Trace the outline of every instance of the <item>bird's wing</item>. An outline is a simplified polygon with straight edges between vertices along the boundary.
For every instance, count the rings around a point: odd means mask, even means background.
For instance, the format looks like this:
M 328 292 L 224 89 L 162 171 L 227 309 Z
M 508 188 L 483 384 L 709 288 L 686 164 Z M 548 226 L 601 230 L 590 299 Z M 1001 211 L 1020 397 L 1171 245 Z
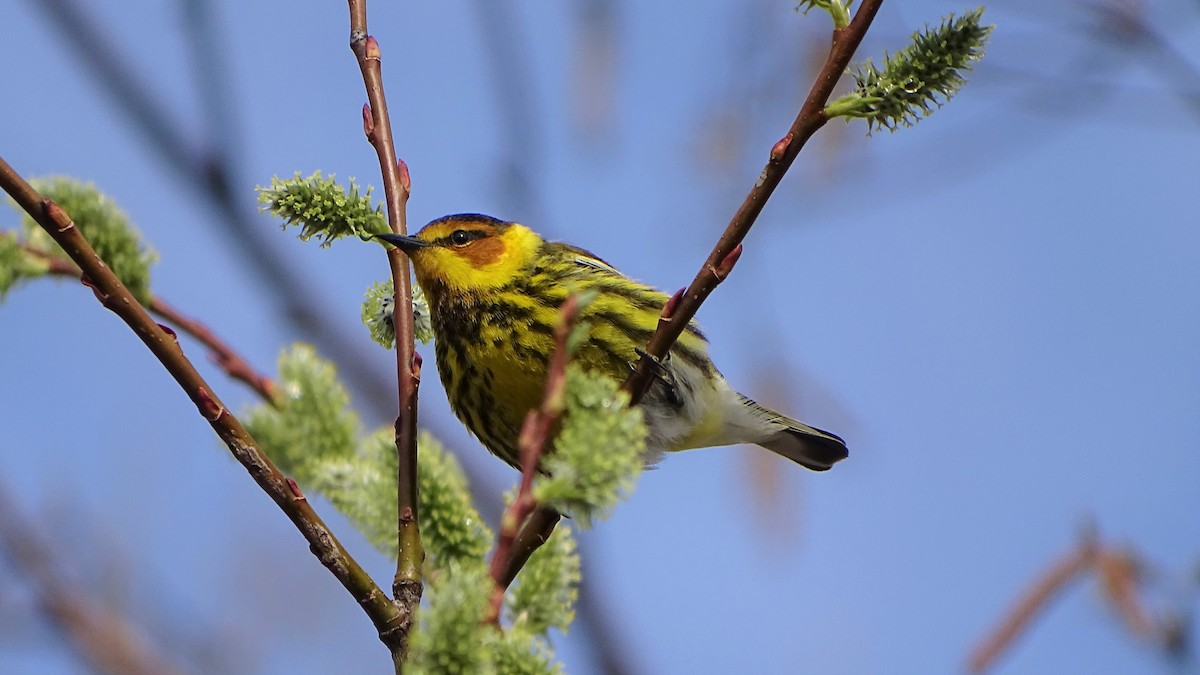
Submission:
M 560 244 L 563 248 L 570 253 L 575 263 L 582 267 L 603 271 L 623 277 L 625 276 L 615 267 L 599 257 L 587 250 L 567 244 Z

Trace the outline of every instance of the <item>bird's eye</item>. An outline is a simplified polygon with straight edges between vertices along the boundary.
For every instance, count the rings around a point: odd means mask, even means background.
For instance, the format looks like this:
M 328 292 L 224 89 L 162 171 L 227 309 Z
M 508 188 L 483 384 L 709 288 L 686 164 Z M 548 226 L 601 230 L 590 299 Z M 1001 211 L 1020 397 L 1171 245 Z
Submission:
M 471 231 L 464 230 L 454 230 L 449 237 L 450 243 L 456 246 L 462 246 L 468 244 L 476 238 Z

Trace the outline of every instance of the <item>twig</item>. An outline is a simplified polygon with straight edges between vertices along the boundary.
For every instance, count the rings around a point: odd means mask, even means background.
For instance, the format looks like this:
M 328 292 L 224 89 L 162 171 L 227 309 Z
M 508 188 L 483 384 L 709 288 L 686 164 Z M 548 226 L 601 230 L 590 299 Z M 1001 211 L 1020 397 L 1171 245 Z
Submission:
M 420 376 L 420 361 L 415 352 L 411 283 L 408 258 L 396 247 L 388 251 L 389 263 L 395 291 L 393 319 L 395 324 L 399 412 L 395 423 L 398 458 L 398 544 L 397 567 L 393 585 L 394 596 L 407 610 L 419 604 L 422 591 L 421 564 L 424 556 L 418 528 L 416 419 L 417 415 L 417 393 Z M 376 151 L 381 168 L 389 225 L 395 234 L 406 234 L 406 204 L 410 194 L 411 184 L 407 166 L 397 159 L 381 74 L 381 58 L 378 43 L 367 31 L 366 0 L 349 0 L 350 22 L 350 45 L 359 65 L 367 92 L 368 102 L 363 109 L 364 132 Z
M 1070 582 L 1086 573 L 1096 562 L 1099 547 L 1092 536 L 1087 536 L 1077 547 L 1043 573 L 1017 602 L 1001 622 L 972 653 L 968 663 L 969 672 L 976 674 L 985 672 L 996 660 L 1030 624 L 1034 616 L 1058 593 Z
M 635 369 L 622 387 L 630 393 L 632 403 L 637 404 L 647 391 L 657 367 L 655 363 L 665 359 L 670 348 L 682 333 L 706 298 L 729 273 L 741 252 L 741 243 L 775 189 L 809 138 L 828 121 L 824 109 L 836 85 L 865 34 L 883 0 L 863 0 L 852 21 L 846 27 L 833 30 L 831 50 L 790 130 L 771 150 L 767 164 L 690 285 L 676 293 L 663 309 L 657 327 Z
M 502 515 L 496 548 L 491 560 L 490 569 L 495 585 L 487 620 L 497 624 L 505 590 L 517 572 L 506 578 L 506 573 L 512 561 L 515 543 L 522 526 L 539 506 L 532 493 L 533 481 L 538 472 L 541 457 L 565 406 L 566 369 L 569 358 L 567 342 L 578 313 L 579 303 L 577 295 L 571 295 L 561 304 L 559 319 L 555 331 L 555 345 L 548 367 L 544 394 L 540 407 L 527 413 L 517 441 L 522 468 L 522 476 L 517 495 Z M 555 511 L 551 531 L 559 516 Z
M 499 580 L 500 586 L 508 587 L 533 553 L 547 541 L 562 516 L 557 510 L 545 505 L 538 505 L 529 516 L 517 534 L 510 556 Z
M 68 641 L 93 671 L 115 675 L 168 675 L 184 672 L 179 666 L 170 662 L 147 643 L 141 631 L 119 612 L 106 609 L 88 598 L 84 590 L 69 582 L 59 568 L 54 551 L 41 532 L 22 517 L 6 490 L 0 489 L 0 550 L 6 550 L 16 569 L 26 579 L 45 615 L 64 635 Z
M 1137 554 L 1131 550 L 1110 545 L 1099 540 L 1093 528 L 1089 527 L 1077 549 L 1053 564 L 1036 579 L 994 630 L 990 632 L 973 652 L 968 663 L 969 672 L 977 674 L 987 671 L 1003 653 L 1010 648 L 1018 636 L 1029 627 L 1038 614 L 1070 581 L 1089 573 L 1094 574 L 1104 596 L 1113 611 L 1131 635 L 1165 651 L 1167 655 L 1173 654 L 1179 645 L 1178 623 L 1173 622 L 1169 614 L 1157 615 L 1149 609 L 1139 594 L 1145 583 L 1145 565 Z
M 1114 611 L 1134 636 L 1152 642 L 1160 633 L 1157 623 L 1144 606 L 1138 595 L 1138 591 L 1141 584 L 1141 566 L 1136 556 L 1130 550 L 1122 550 L 1104 547 L 1097 552 L 1095 566 L 1098 580 Z
M 209 349 L 211 360 L 229 376 L 251 387 L 269 404 L 274 400 L 276 389 L 272 380 L 256 370 L 239 354 L 203 323 L 180 313 L 159 297 L 154 296 L 147 308 L 150 312 L 173 324 L 180 330 L 192 337 Z M 51 255 L 38 249 L 23 245 L 23 250 L 42 259 L 47 265 L 47 272 L 53 275 L 80 279 L 83 275 L 78 266 L 71 262 Z
M 256 391 L 267 403 L 272 403 L 277 393 L 276 387 L 271 379 L 255 370 L 247 361 L 201 322 L 181 314 L 159 297 L 155 296 L 147 309 L 173 324 L 208 348 L 213 362 L 232 378 L 246 384 Z
M 209 385 L 184 355 L 173 333 L 156 323 L 98 256 L 65 212 L 52 202 L 44 198 L 0 157 L 0 186 L 51 235 L 83 272 L 82 281 L 91 288 L 100 302 L 120 317 L 138 336 L 179 384 L 230 450 L 255 481 L 280 507 L 310 544 L 310 549 L 362 606 L 374 624 L 381 640 L 396 655 L 403 653 L 410 615 L 391 601 L 348 553 L 311 507 L 294 482 L 284 476 L 262 452 L 234 415 L 225 408 Z

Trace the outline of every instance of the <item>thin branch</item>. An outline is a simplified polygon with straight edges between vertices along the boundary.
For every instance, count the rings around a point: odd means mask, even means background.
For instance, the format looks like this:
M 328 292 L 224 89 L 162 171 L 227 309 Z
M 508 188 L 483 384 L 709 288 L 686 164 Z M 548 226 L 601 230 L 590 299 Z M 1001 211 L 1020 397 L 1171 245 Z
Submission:
M 55 551 L 40 531 L 22 517 L 15 502 L 4 489 L 0 489 L 0 550 L 6 551 L 16 570 L 25 578 L 44 614 L 63 634 L 68 641 L 93 671 L 115 675 L 168 675 L 184 672 L 179 666 L 170 662 L 147 643 L 142 631 L 120 613 L 103 607 L 89 598 L 85 590 L 70 582 L 60 571 Z
M 276 392 L 273 381 L 253 368 L 245 359 L 203 323 L 180 313 L 159 297 L 154 296 L 147 308 L 150 312 L 171 323 L 181 331 L 189 335 L 209 349 L 211 360 L 230 377 L 247 385 L 257 392 L 268 403 L 273 402 Z M 78 266 L 71 262 L 26 245 L 22 245 L 23 250 L 38 257 L 48 265 L 47 271 L 50 275 L 81 279 L 82 273 Z
M 767 164 L 690 285 L 677 293 L 663 309 L 657 327 L 635 369 L 622 387 L 631 394 L 631 402 L 637 404 L 647 391 L 657 367 L 694 316 L 702 303 L 731 270 L 741 252 L 741 243 L 794 160 L 809 138 L 829 120 L 824 110 L 836 84 L 844 72 L 879 8 L 883 0 L 864 0 L 849 25 L 833 31 L 831 50 L 790 130 L 771 150 Z
M 502 515 L 496 548 L 490 562 L 490 573 L 496 583 L 487 620 L 497 624 L 505 590 L 515 576 L 516 570 L 508 577 L 507 572 L 513 561 L 515 543 L 522 527 L 539 506 L 532 493 L 532 487 L 543 454 L 565 406 L 566 369 L 569 358 L 567 343 L 579 310 L 578 296 L 572 294 L 562 303 L 554 337 L 554 349 L 548 367 L 544 394 L 540 407 L 527 413 L 517 441 L 522 468 L 522 476 L 517 495 Z M 555 512 L 554 525 L 559 520 Z
M 255 370 L 247 361 L 201 322 L 183 315 L 159 297 L 154 296 L 148 310 L 168 321 L 198 341 L 209 349 L 212 360 L 218 366 L 230 377 L 246 384 L 256 391 L 267 403 L 272 403 L 277 393 L 276 387 L 271 379 Z
M 498 580 L 499 584 L 507 588 L 513 581 L 533 553 L 548 540 L 562 516 L 558 511 L 548 506 L 539 504 L 528 517 L 517 534 L 508 560 Z
M 1093 536 L 1087 536 L 1077 547 L 1047 569 L 1017 602 L 1000 623 L 980 644 L 972 653 L 968 662 L 968 671 L 977 674 L 985 672 L 995 661 L 1031 623 L 1033 618 L 1059 593 L 1073 580 L 1085 574 L 1096 563 L 1098 548 Z
M 1155 619 L 1143 604 L 1138 594 L 1141 583 L 1141 566 L 1137 558 L 1131 551 L 1114 549 L 1104 547 L 1097 552 L 1095 566 L 1098 580 L 1114 611 L 1134 636 L 1152 642 L 1161 632 Z
M 116 314 L 133 330 L 179 384 L 239 462 L 247 469 L 253 479 L 280 507 L 310 544 L 310 549 L 362 606 L 376 627 L 381 640 L 395 655 L 402 653 L 411 615 L 392 602 L 348 553 L 311 507 L 295 483 L 283 475 L 259 448 L 234 415 L 228 411 L 183 353 L 173 332 L 157 324 L 97 255 L 66 213 L 31 187 L 4 159 L 0 157 L 0 185 L 63 249 L 81 269 L 83 283 L 91 288 L 99 301 Z
M 389 263 L 395 291 L 393 319 L 395 323 L 397 376 L 399 411 L 395 424 L 398 459 L 398 542 L 397 567 L 393 585 L 394 596 L 403 607 L 410 609 L 419 603 L 422 592 L 421 564 L 424 556 L 418 528 L 417 471 L 417 392 L 420 379 L 420 361 L 415 352 L 411 283 L 408 258 L 397 247 L 388 251 Z M 350 24 L 350 45 L 360 68 L 369 100 L 363 109 L 364 132 L 375 150 L 380 164 L 390 227 L 395 234 L 407 234 L 406 205 L 412 186 L 406 165 L 397 158 L 381 73 L 381 56 L 377 41 L 367 33 L 366 0 L 349 0 Z

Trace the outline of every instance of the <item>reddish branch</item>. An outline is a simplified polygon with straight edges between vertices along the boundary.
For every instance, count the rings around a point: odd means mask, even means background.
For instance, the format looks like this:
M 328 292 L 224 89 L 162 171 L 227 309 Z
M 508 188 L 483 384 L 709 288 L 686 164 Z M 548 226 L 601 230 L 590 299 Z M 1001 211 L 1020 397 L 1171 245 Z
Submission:
M 397 600 L 408 610 L 419 603 L 422 591 L 421 564 L 424 556 L 418 530 L 417 471 L 417 393 L 419 382 L 419 364 L 415 351 L 411 283 L 408 258 L 396 247 L 387 252 L 394 288 L 397 378 L 399 409 L 395 426 L 398 457 L 398 544 L 397 567 L 392 590 Z M 363 108 L 364 133 L 376 151 L 381 169 L 390 229 L 397 234 L 407 234 L 406 205 L 412 186 L 407 166 L 397 158 L 381 73 L 381 57 L 378 42 L 367 33 L 366 0 L 349 0 L 350 22 L 350 45 L 360 68 L 369 101 Z
M 790 130 L 772 147 L 767 164 L 690 285 L 676 294 L 663 310 L 656 329 L 634 371 L 624 384 L 624 389 L 630 393 L 633 404 L 639 402 L 648 388 L 657 367 L 656 362 L 666 358 L 668 351 L 684 330 L 706 298 L 727 275 L 740 254 L 742 242 L 770 197 L 809 138 L 829 120 L 824 111 L 836 84 L 844 72 L 879 8 L 883 0 L 863 0 L 852 21 L 846 27 L 833 30 L 831 50 Z
M 883 0 L 864 0 L 852 21 L 843 29 L 834 29 L 830 53 L 789 132 L 771 148 L 768 163 L 689 287 L 678 291 L 663 308 L 657 327 L 634 371 L 622 386 L 631 394 L 631 405 L 639 402 L 649 386 L 658 366 L 712 290 L 728 276 L 743 251 L 741 243 L 769 198 L 808 139 L 829 120 L 823 111 L 836 84 L 862 40 L 880 5 Z M 507 586 L 534 550 L 544 543 L 561 516 L 552 509 L 540 507 L 535 509 L 518 533 L 513 547 L 514 551 L 501 577 L 492 576 Z
M 1101 549 L 1096 558 L 1096 572 L 1104 592 L 1115 611 L 1132 634 L 1139 638 L 1151 640 L 1156 636 L 1158 626 L 1139 598 L 1138 592 L 1142 577 L 1139 562 L 1131 552 L 1123 550 Z
M 970 673 L 981 673 L 987 670 L 995 661 L 1030 624 L 1034 616 L 1072 581 L 1086 573 L 1094 564 L 1097 548 L 1094 541 L 1089 536 L 1075 549 L 1049 567 L 1025 592 L 997 627 L 972 653 L 968 666 Z
M 972 653 L 968 662 L 969 672 L 977 674 L 987 671 L 1015 642 L 1049 603 L 1064 590 L 1069 583 L 1090 573 L 1096 574 L 1103 593 L 1110 602 L 1113 610 L 1135 637 L 1149 641 L 1169 651 L 1175 646 L 1173 628 L 1170 622 L 1158 620 L 1147 609 L 1139 595 L 1142 582 L 1140 566 L 1135 556 L 1128 551 L 1105 545 L 1089 532 L 1075 549 L 1048 567 L 1027 589 L 995 629 L 990 632 Z
M 245 359 L 200 321 L 187 317 L 160 298 L 154 297 L 146 308 L 152 313 L 167 321 L 208 348 L 212 361 L 229 376 L 251 387 L 268 403 L 273 402 L 276 391 L 273 381 L 253 368 Z M 83 276 L 78 266 L 71 262 L 51 255 L 39 249 L 23 246 L 23 250 L 42 259 L 47 265 L 47 272 L 52 275 L 79 279 Z
M 496 548 L 491 560 L 490 569 L 495 585 L 487 620 L 497 624 L 505 590 L 515 575 L 515 569 L 511 576 L 507 574 L 516 553 L 515 545 L 522 527 L 539 506 L 532 493 L 533 480 L 537 474 L 541 458 L 565 406 L 566 369 L 569 358 L 567 342 L 579 310 L 578 296 L 570 295 L 561 306 L 558 324 L 555 330 L 555 346 L 548 368 L 545 390 L 540 408 L 527 412 L 518 439 L 518 448 L 522 469 L 522 476 L 517 495 L 502 515 Z M 559 517 L 555 511 L 551 531 Z
M 230 377 L 246 384 L 256 391 L 268 404 L 274 402 L 277 391 L 272 380 L 254 369 L 246 360 L 223 341 L 204 324 L 180 313 L 159 297 L 153 297 L 148 309 L 195 339 L 209 349 L 212 360 L 218 366 Z
M 80 268 L 82 282 L 92 289 L 98 300 L 122 319 L 139 337 L 183 389 L 218 435 L 259 486 L 276 502 L 310 544 L 310 549 L 356 599 L 374 623 L 380 638 L 395 655 L 403 653 L 409 614 L 390 600 L 348 553 L 307 502 L 263 453 L 233 414 L 226 409 L 213 390 L 184 355 L 173 332 L 157 323 L 97 255 L 66 213 L 53 202 L 46 200 L 0 157 L 0 185 L 56 242 Z

